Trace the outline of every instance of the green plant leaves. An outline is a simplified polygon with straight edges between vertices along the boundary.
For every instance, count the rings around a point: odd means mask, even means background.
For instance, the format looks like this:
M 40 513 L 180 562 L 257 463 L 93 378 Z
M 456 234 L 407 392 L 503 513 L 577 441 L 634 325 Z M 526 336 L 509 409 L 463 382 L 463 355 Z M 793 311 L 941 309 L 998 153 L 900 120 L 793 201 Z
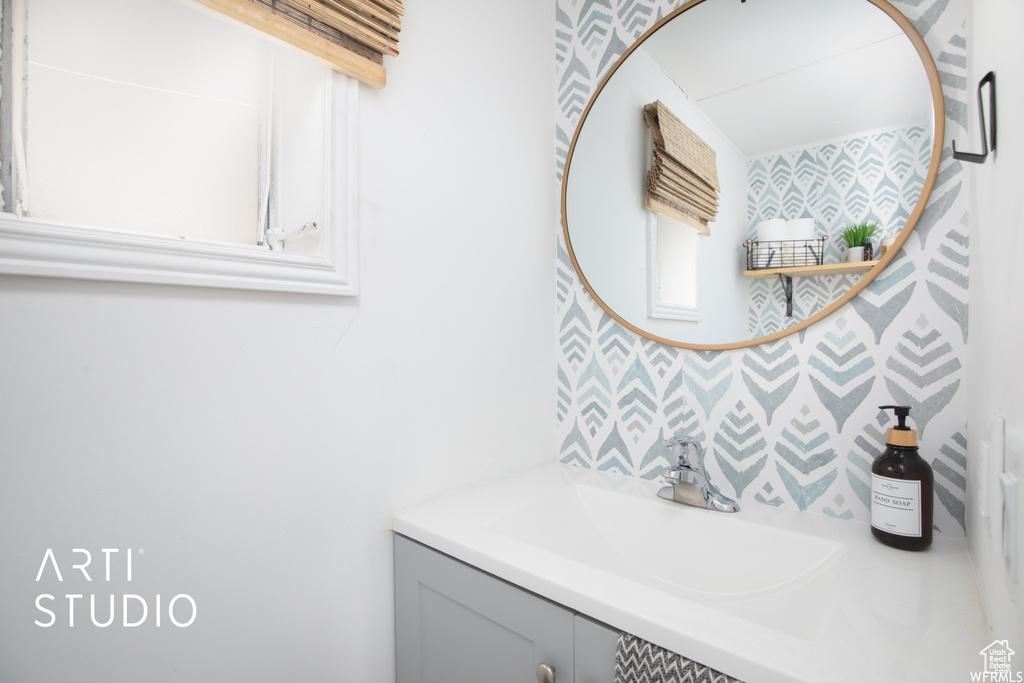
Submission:
M 859 224 L 850 226 L 846 228 L 841 232 L 841 236 L 846 243 L 848 247 L 859 247 L 864 246 L 869 238 L 875 234 L 879 227 L 877 223 L 873 222 L 864 222 Z

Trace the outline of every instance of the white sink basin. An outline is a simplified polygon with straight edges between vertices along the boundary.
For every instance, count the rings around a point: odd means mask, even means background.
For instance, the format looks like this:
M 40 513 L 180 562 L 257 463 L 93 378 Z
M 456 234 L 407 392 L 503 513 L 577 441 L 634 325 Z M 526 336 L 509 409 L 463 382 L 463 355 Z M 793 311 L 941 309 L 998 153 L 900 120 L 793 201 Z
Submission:
M 722 513 L 689 507 L 657 498 L 657 482 L 561 465 L 551 465 L 470 488 L 399 513 L 394 520 L 395 531 L 568 608 L 747 681 L 762 683 L 876 682 L 899 683 L 909 680 L 945 680 L 980 667 L 979 652 L 989 638 L 965 542 L 938 534 L 927 553 L 906 553 L 875 542 L 867 524 L 742 501 L 739 513 Z
M 650 501 L 592 486 L 578 484 L 571 486 L 572 495 L 541 500 L 483 525 L 510 538 L 663 589 L 716 596 L 751 597 L 796 586 L 834 568 L 843 548 L 839 543 L 751 521 L 749 512 L 726 513 L 694 508 L 652 497 Z
M 653 497 L 647 499 L 576 483 L 570 489 L 572 495 L 545 498 L 484 524 L 486 528 L 511 538 L 664 590 L 681 591 L 712 596 L 751 597 L 789 588 L 834 568 L 843 548 L 840 543 L 751 521 L 748 512 L 722 513 L 685 506 Z

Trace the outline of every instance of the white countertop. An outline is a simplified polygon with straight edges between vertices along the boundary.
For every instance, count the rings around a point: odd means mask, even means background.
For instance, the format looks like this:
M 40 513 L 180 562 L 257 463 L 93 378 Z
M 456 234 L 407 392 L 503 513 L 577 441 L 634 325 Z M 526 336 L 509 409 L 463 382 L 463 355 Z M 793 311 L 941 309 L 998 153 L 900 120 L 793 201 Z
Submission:
M 989 640 L 976 583 L 965 541 L 936 533 L 931 549 L 915 553 L 888 548 L 873 539 L 868 524 L 833 519 L 820 514 L 789 512 L 745 501 L 735 515 L 692 508 L 656 498 L 659 483 L 554 463 L 402 511 L 393 518 L 395 531 L 561 604 L 750 683 L 799 682 L 966 681 L 984 665 L 979 653 Z

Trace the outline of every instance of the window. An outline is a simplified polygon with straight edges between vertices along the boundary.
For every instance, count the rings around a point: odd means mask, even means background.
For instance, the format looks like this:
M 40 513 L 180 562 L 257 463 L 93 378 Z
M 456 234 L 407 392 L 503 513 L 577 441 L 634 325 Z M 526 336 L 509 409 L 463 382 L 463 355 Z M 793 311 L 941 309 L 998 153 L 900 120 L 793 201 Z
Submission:
M 708 222 L 714 220 L 714 214 L 705 214 L 703 218 L 697 218 L 686 209 L 676 210 L 674 200 L 664 203 L 651 193 L 651 177 L 656 173 L 648 173 L 646 205 L 647 210 L 647 316 L 654 319 L 700 322 L 701 316 L 699 265 L 699 250 L 702 236 L 709 233 Z M 652 171 L 665 162 L 657 160 L 659 144 L 664 148 L 666 133 L 671 134 L 671 128 L 664 132 L 659 130 L 660 144 L 654 140 L 658 120 L 652 121 L 649 113 L 645 108 L 645 120 L 648 124 L 647 145 L 647 158 L 651 159 Z M 668 110 L 661 122 L 678 121 Z
M 651 212 L 648 223 L 648 315 L 652 318 L 691 321 L 700 321 L 700 291 L 698 274 L 700 234 L 690 226 Z
M 0 272 L 20 274 L 353 295 L 356 290 L 356 82 L 308 57 L 178 0 L 8 0 L 4 43 L 13 47 L 2 99 L 13 103 L 2 122 L 5 139 L 12 139 L 11 163 L 3 159 L 4 216 L 0 217 Z

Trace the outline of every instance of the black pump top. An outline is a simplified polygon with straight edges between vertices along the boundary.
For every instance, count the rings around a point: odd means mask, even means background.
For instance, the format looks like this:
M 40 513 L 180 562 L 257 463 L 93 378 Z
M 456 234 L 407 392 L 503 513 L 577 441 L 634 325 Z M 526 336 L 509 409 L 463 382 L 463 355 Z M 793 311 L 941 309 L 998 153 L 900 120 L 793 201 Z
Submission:
M 879 408 L 883 410 L 893 410 L 898 420 L 898 425 L 892 429 L 906 431 L 913 431 L 908 427 L 906 425 L 906 419 L 909 415 L 911 408 L 906 406 L 884 405 Z

